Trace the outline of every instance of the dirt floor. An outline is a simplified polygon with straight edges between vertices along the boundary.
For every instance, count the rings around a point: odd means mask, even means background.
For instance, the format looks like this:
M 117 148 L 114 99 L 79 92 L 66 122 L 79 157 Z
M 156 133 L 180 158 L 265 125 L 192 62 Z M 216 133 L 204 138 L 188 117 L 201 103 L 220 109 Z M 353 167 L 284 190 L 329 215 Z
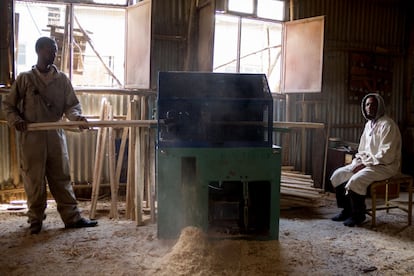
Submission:
M 407 214 L 399 210 L 391 210 L 389 214 L 380 211 L 377 218 L 378 226 L 371 230 L 369 217 L 364 225 L 352 228 L 346 227 L 339 222 L 334 222 L 328 219 L 337 212 L 333 199 L 328 197 L 322 207 L 312 208 L 306 207 L 281 210 L 279 241 L 216 240 L 210 239 L 197 228 L 191 227 L 185 228 L 177 240 L 157 240 L 157 226 L 148 222 L 143 226 L 136 226 L 134 221 L 124 219 L 112 220 L 108 218 L 107 203 L 98 203 L 99 224 L 96 228 L 73 229 L 64 229 L 53 202 L 49 204 L 43 230 L 39 235 L 30 235 L 24 211 L 0 210 L 0 275 L 244 275 L 414 275 L 414 226 L 406 227 Z M 89 202 L 80 202 L 84 216 L 88 216 Z

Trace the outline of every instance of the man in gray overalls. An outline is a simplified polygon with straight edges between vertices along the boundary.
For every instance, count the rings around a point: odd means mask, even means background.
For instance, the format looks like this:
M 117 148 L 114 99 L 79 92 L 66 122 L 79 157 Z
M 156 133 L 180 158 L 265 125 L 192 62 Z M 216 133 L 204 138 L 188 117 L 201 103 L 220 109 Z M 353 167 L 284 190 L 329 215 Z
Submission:
M 46 180 L 57 205 L 57 209 L 64 223 L 66 228 L 92 227 L 97 225 L 97 221 L 92 221 L 81 217 L 70 181 L 69 164 L 65 133 L 62 129 L 58 129 L 35 131 L 27 131 L 27 123 L 54 122 L 61 120 L 63 115 L 71 121 L 88 121 L 81 115 L 81 107 L 70 81 L 64 73 L 59 71 L 53 63 L 57 52 L 57 46 L 55 41 L 48 37 L 40 37 L 36 43 L 36 52 L 38 56 L 37 64 L 29 71 L 21 73 L 13 84 L 10 92 L 3 101 L 3 107 L 9 126 L 14 128 L 20 132 L 21 173 L 27 197 L 28 211 L 28 218 L 31 234 L 38 234 L 41 230 L 47 204 Z

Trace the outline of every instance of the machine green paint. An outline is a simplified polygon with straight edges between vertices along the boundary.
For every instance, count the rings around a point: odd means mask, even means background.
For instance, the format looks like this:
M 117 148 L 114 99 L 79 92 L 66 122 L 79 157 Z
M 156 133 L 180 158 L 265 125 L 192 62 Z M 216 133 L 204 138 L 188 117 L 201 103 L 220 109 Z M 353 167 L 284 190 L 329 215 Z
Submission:
M 212 182 L 234 181 L 242 190 L 247 183 L 254 183 L 254 189 L 264 188 L 264 200 L 268 199 L 270 210 L 255 210 L 268 214 L 268 230 L 259 234 L 253 231 L 252 237 L 259 239 L 278 239 L 279 228 L 280 174 L 281 155 L 279 147 L 272 148 L 179 148 L 158 149 L 158 164 L 157 168 L 158 182 L 158 236 L 166 238 L 176 238 L 184 227 L 191 225 L 201 227 L 205 232 L 209 232 L 209 191 Z M 243 221 L 247 228 L 251 228 L 248 221 Z M 247 202 L 247 217 L 249 217 L 249 202 Z M 241 199 L 243 205 L 245 199 Z

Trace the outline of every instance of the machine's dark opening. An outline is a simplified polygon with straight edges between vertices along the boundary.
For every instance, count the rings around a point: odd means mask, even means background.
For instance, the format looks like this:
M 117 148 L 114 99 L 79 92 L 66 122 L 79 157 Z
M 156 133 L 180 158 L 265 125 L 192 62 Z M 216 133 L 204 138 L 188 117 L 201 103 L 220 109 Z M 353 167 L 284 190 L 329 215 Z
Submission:
M 192 186 L 196 185 L 197 182 L 196 177 L 196 158 L 194 157 L 182 157 L 181 160 L 181 172 L 182 180 L 181 182 L 183 186 Z
M 209 224 L 208 231 L 213 236 L 217 234 L 221 235 L 240 236 L 248 235 L 249 236 L 265 236 L 269 235 L 270 225 L 270 207 L 271 183 L 266 181 L 238 182 L 240 181 L 226 181 L 222 182 L 209 182 L 208 216 Z

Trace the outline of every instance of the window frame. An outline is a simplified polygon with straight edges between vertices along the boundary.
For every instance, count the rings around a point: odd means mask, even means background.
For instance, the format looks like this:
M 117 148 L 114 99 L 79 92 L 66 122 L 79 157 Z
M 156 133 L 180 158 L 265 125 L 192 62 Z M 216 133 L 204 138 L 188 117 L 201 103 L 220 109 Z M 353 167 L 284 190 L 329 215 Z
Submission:
M 235 72 L 240 73 L 242 55 L 241 57 L 242 41 L 242 27 L 244 19 L 253 20 L 264 23 L 271 23 L 280 24 L 282 28 L 281 33 L 281 44 L 283 44 L 283 25 L 285 21 L 266 18 L 261 17 L 257 15 L 257 5 L 259 0 L 252 0 L 254 3 L 254 12 L 251 14 L 237 12 L 229 10 L 228 5 L 228 1 L 225 2 L 224 10 L 216 10 L 215 15 L 228 15 L 237 18 L 237 46 L 235 62 L 236 62 L 235 67 L 236 67 Z M 280 73 L 277 87 L 277 91 L 272 91 L 272 93 L 282 93 L 282 76 Z M 280 63 L 280 71 L 282 68 L 282 45 L 280 45 L 280 54 L 278 58 Z M 285 3 L 283 10 L 283 18 L 287 17 L 286 16 L 286 1 L 279 1 Z M 217 71 L 216 70 L 213 63 L 213 71 Z M 263 72 L 269 79 L 267 72 Z
M 87 7 L 101 9 L 115 9 L 124 10 L 124 17 L 126 17 L 126 11 L 127 5 L 99 4 L 93 4 L 89 1 L 82 1 L 64 0 L 57 2 L 46 0 L 39 0 L 35 2 L 28 0 L 14 0 L 14 6 L 18 3 L 40 4 L 42 5 L 61 6 L 65 8 L 66 18 L 64 18 L 64 34 L 62 43 L 62 47 L 59 51 L 62 58 L 61 61 L 65 64 L 62 66 L 69 68 L 64 70 L 63 70 L 72 82 L 74 78 L 74 73 L 78 69 L 73 67 L 76 66 L 75 55 L 80 53 L 75 53 L 75 47 L 74 43 L 68 43 L 74 40 L 74 34 L 76 31 L 73 26 L 78 25 L 75 15 L 76 14 L 75 10 L 79 7 Z M 124 88 L 124 79 L 119 80 L 115 75 L 112 75 L 113 82 L 117 82 L 119 85 L 109 85 L 104 87 L 113 88 Z M 19 54 L 16 49 L 13 58 L 13 64 L 15 64 L 14 74 L 17 76 L 18 71 L 17 67 Z M 16 15 L 16 7 L 12 10 L 15 17 Z M 124 52 L 122 63 L 123 65 L 125 61 L 125 54 Z M 18 36 L 15 32 L 15 40 L 18 41 Z M 74 84 L 74 86 L 83 87 L 82 83 L 78 85 Z M 101 59 L 98 55 L 97 59 Z M 123 46 L 122 50 L 125 50 Z M 95 86 L 99 88 L 99 85 Z

